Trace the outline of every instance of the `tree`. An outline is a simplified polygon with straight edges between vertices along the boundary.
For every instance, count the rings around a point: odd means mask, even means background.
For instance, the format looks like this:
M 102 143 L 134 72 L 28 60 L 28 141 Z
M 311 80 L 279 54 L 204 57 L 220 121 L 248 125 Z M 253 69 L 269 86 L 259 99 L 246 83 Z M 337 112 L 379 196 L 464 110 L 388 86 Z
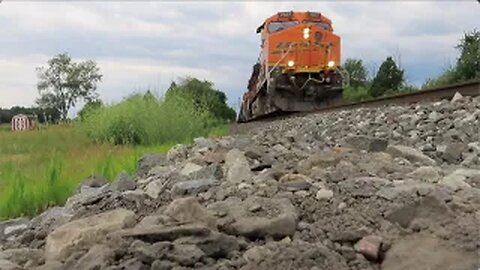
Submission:
M 78 117 L 79 117 L 81 121 L 83 121 L 87 115 L 89 113 L 97 109 L 102 107 L 103 105 L 102 101 L 99 99 L 93 99 L 95 100 L 88 101 L 84 106 L 78 113 Z
M 201 111 L 208 111 L 214 116 L 219 119 L 230 121 L 235 120 L 236 114 L 234 110 L 227 105 L 227 98 L 224 92 L 214 89 L 212 82 L 206 81 L 201 81 L 195 78 L 187 77 L 178 83 L 172 82 L 165 95 L 165 103 L 174 95 L 182 94 L 193 100 L 196 110 Z
M 458 82 L 478 78 L 480 78 L 480 31 L 474 30 L 469 33 L 465 33 L 463 38 L 459 41 L 461 42 L 455 47 L 460 50 L 460 56 L 457 60 L 456 73 L 457 76 L 456 81 Z
M 436 78 L 428 78 L 421 88 L 432 88 L 446 85 L 460 82 L 473 79 L 480 78 L 480 32 L 476 30 L 471 31 L 473 32 L 465 33 L 459 44 L 454 48 L 460 50 L 460 55 L 457 60 L 455 66 L 450 66 L 441 74 Z
M 101 81 L 102 75 L 98 72 L 100 71 L 95 62 L 90 60 L 82 62 L 73 62 L 71 58 L 67 53 L 63 53 L 56 56 L 48 61 L 48 67 L 41 67 L 37 68 L 39 80 L 37 86 L 40 96 L 37 100 L 37 104 L 43 108 L 55 108 L 60 112 L 62 120 L 66 119 L 68 111 L 81 99 L 89 102 L 96 99 L 98 95 L 96 91 L 97 87 L 97 83 Z
M 349 76 L 349 83 L 353 88 L 364 87 L 366 86 L 367 80 L 367 71 L 364 65 L 363 64 L 362 60 L 358 59 L 352 59 L 348 58 L 345 62 L 343 66 L 346 71 L 348 72 Z
M 370 95 L 373 97 L 378 97 L 382 95 L 387 91 L 391 91 L 396 92 L 401 86 L 404 81 L 404 70 L 400 69 L 395 62 L 392 57 L 387 57 L 385 61 L 381 65 L 374 79 L 373 80 L 372 85 L 370 89 Z

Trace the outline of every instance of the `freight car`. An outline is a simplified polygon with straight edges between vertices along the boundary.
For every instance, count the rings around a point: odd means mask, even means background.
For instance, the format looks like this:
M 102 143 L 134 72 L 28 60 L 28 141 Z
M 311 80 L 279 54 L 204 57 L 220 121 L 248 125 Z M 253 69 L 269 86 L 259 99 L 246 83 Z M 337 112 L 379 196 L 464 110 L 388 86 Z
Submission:
M 308 111 L 327 106 L 340 100 L 342 95 L 342 86 L 345 75 L 340 66 L 341 49 L 340 37 L 333 32 L 331 20 L 319 12 L 280 12 L 268 18 L 255 31 L 261 35 L 261 51 L 257 62 L 254 66 L 248 85 L 248 89 L 243 96 L 242 104 L 237 118 L 237 122 L 244 122 L 277 112 Z

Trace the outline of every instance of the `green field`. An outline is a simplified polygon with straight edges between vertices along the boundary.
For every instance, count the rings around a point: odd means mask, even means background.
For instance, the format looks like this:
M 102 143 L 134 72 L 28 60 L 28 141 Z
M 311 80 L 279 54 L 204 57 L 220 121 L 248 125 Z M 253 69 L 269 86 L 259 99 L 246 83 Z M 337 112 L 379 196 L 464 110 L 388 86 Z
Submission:
M 130 144 L 118 145 L 96 142 L 87 136 L 84 130 L 75 125 L 70 125 L 58 125 L 44 126 L 31 131 L 15 132 L 10 131 L 9 125 L 0 125 L 0 220 L 21 216 L 31 216 L 39 213 L 48 207 L 54 205 L 62 205 L 82 180 L 93 174 L 105 176 L 108 180 L 113 180 L 120 172 L 125 171 L 131 175 L 135 172 L 138 159 L 146 152 L 166 153 L 174 145 L 178 143 L 190 143 L 196 135 L 221 136 L 227 133 L 228 125 L 221 125 L 209 130 L 207 134 L 196 134 L 176 140 L 167 143 L 155 144 L 147 146 Z
M 136 162 L 141 155 L 146 152 L 166 152 L 174 143 L 170 143 L 153 146 L 116 146 L 109 144 L 94 143 L 78 128 L 72 125 L 52 126 L 25 132 L 11 132 L 8 126 L 2 125 L 0 129 L 0 219 L 37 214 L 48 206 L 63 204 L 80 181 L 92 174 L 100 174 L 113 181 L 117 174 L 124 170 L 131 174 L 136 168 Z

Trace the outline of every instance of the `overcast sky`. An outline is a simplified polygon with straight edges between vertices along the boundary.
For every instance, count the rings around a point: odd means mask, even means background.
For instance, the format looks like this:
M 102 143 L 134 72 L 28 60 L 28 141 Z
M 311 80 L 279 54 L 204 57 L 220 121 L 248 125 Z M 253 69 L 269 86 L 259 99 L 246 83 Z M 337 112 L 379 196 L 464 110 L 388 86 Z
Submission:
M 218 88 L 226 93 L 230 103 L 236 106 L 245 88 L 251 72 L 251 67 L 259 54 L 259 38 L 255 32 L 256 27 L 267 17 L 279 11 L 300 10 L 320 11 L 333 21 L 334 30 L 342 37 L 342 58 L 361 58 L 373 71 L 389 54 L 401 59 L 401 66 L 406 69 L 408 82 L 419 85 L 427 78 L 435 76 L 455 61 L 458 52 L 454 47 L 465 31 L 479 29 L 480 4 L 475 0 L 453 1 L 356 1 L 260 2 L 256 1 L 238 2 L 216 1 L 210 2 L 182 1 L 174 3 L 162 2 L 85 1 L 80 2 L 18 2 L 6 0 L 0 3 L 0 107 L 9 107 L 15 105 L 31 106 L 37 96 L 35 67 L 45 65 L 48 59 L 58 53 L 67 52 L 76 60 L 93 59 L 98 63 L 104 78 L 99 87 L 101 98 L 107 102 L 115 102 L 132 92 L 153 89 L 161 94 L 171 81 L 187 75 L 213 81 Z

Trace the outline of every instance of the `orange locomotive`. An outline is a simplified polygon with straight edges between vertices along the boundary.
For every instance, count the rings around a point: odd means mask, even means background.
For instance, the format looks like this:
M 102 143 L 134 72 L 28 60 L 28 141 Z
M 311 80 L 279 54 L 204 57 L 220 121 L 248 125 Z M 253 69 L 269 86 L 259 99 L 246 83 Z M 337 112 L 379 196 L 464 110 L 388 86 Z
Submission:
M 238 118 L 238 122 L 245 122 L 272 113 L 282 111 L 306 111 L 316 109 L 340 99 L 342 94 L 342 72 L 340 68 L 340 38 L 333 31 L 331 20 L 317 12 L 280 12 L 266 19 L 264 23 L 257 28 L 257 33 L 261 33 L 261 51 L 258 61 L 254 66 L 252 74 L 248 84 L 248 90 L 244 95 Z

